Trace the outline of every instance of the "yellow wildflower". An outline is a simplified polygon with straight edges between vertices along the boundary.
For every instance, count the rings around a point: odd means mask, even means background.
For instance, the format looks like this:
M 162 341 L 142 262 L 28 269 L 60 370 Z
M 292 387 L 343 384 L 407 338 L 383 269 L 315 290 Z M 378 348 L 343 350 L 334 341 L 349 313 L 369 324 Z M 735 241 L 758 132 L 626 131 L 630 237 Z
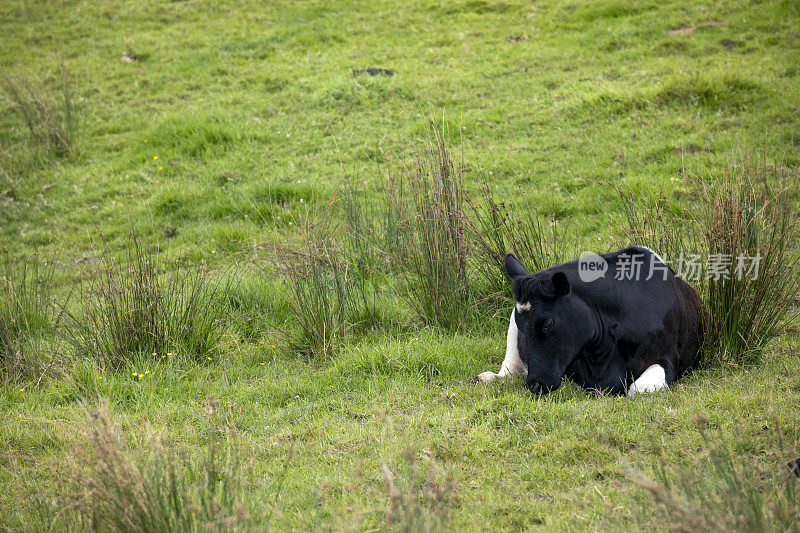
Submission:
M 159 166 L 158 170 L 161 171 L 159 170 L 163 170 L 163 166 Z
M 19 392 L 24 392 L 25 390 L 25 388 L 23 388 L 19 390 L 21 391 Z
M 158 156 L 156 154 L 153 158 L 154 162 L 156 160 L 158 160 Z
M 144 374 L 148 374 L 151 372 L 148 370 L 144 372 L 146 373 Z

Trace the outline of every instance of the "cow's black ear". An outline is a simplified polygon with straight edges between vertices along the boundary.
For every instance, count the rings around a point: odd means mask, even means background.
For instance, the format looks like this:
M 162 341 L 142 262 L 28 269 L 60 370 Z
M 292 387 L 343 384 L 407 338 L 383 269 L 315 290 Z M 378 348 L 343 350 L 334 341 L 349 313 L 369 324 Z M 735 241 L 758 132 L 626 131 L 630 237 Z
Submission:
M 561 272 L 557 272 L 553 274 L 551 279 L 556 297 L 563 296 L 567 294 L 571 291 L 570 283 L 565 273 Z
M 504 260 L 506 273 L 512 278 L 523 275 L 527 275 L 529 273 L 527 271 L 520 261 L 512 254 L 507 254 Z

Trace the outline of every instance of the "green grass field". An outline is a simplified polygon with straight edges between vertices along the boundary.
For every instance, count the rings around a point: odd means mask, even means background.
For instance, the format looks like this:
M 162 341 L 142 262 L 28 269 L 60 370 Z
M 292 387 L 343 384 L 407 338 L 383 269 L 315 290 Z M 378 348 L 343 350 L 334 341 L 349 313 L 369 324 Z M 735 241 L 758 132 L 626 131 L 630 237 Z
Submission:
M 698 417 L 758 474 L 757 489 L 769 494 L 778 469 L 792 457 L 800 414 L 800 335 L 795 325 L 770 342 L 750 365 L 706 366 L 667 391 L 648 397 L 623 398 L 589 395 L 571 384 L 546 397 L 534 397 L 517 381 L 474 387 L 467 380 L 482 371 L 498 369 L 504 354 L 508 307 L 475 310 L 450 327 L 426 325 L 403 295 L 400 275 L 385 269 L 369 279 L 376 292 L 370 324 L 350 331 L 323 357 L 298 354 L 291 296 L 271 258 L 274 243 L 299 243 L 306 220 L 329 224 L 334 236 L 347 233 L 340 206 L 345 175 L 378 203 L 386 174 L 402 175 L 437 127 L 456 155 L 468 194 L 476 196 L 484 179 L 497 199 L 537 212 L 565 229 L 571 250 L 609 251 L 626 241 L 620 189 L 654 204 L 659 197 L 677 210 L 700 201 L 693 177 L 726 172 L 734 161 L 758 161 L 797 183 L 800 152 L 800 8 L 795 1 L 729 2 L 518 1 L 384 2 L 42 1 L 4 0 L 0 5 L 0 74 L 43 95 L 58 95 L 62 65 L 75 89 L 76 136 L 68 155 L 33 141 L 8 89 L 0 93 L 0 248 L 8 263 L 34 255 L 50 267 L 55 326 L 38 333 L 28 352 L 44 361 L 36 372 L 0 378 L 0 527 L 14 531 L 89 527 L 71 518 L 86 511 L 68 493 L 103 491 L 81 481 L 98 462 L 95 412 L 102 404 L 130 464 L 155 465 L 152 450 L 167 449 L 178 472 L 199 468 L 212 448 L 229 467 L 206 479 L 238 479 L 234 508 L 241 512 L 223 527 L 284 530 L 444 529 L 449 530 L 606 530 L 668 528 L 636 473 L 653 477 L 662 465 L 681 465 L 704 476 L 706 446 L 695 421 Z M 122 254 L 133 225 L 157 259 L 161 277 L 206 271 L 219 335 L 212 350 L 192 359 L 176 340 L 152 353 L 130 353 L 117 367 L 67 341 L 62 331 L 78 318 L 103 258 Z M 390 68 L 394 76 L 353 75 L 353 69 Z

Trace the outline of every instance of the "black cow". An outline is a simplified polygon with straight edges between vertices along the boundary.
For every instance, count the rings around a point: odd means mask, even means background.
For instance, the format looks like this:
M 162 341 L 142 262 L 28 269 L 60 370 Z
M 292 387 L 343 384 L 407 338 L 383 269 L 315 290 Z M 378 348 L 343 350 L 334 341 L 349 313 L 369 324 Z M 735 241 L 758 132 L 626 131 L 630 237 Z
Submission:
M 526 385 L 532 392 L 543 393 L 557 389 L 565 376 L 585 389 L 614 394 L 650 392 L 666 387 L 698 365 L 706 318 L 706 311 L 697 293 L 671 270 L 662 259 L 648 248 L 633 246 L 607 255 L 583 254 L 579 260 L 529 274 L 519 260 L 510 254 L 505 257 L 506 272 L 512 279 L 516 304 L 510 318 L 505 359 L 499 373 L 483 372 L 474 381 L 490 381 L 511 375 L 526 376 Z

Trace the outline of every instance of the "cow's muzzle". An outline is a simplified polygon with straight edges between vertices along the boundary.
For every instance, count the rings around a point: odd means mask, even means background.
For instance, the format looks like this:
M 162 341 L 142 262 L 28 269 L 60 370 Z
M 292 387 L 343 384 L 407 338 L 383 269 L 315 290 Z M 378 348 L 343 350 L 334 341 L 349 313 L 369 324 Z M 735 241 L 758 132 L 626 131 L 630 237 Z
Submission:
M 534 394 L 543 395 L 553 391 L 559 388 L 559 385 L 554 386 L 543 383 L 535 379 L 530 379 L 526 381 L 526 386 L 530 392 Z

